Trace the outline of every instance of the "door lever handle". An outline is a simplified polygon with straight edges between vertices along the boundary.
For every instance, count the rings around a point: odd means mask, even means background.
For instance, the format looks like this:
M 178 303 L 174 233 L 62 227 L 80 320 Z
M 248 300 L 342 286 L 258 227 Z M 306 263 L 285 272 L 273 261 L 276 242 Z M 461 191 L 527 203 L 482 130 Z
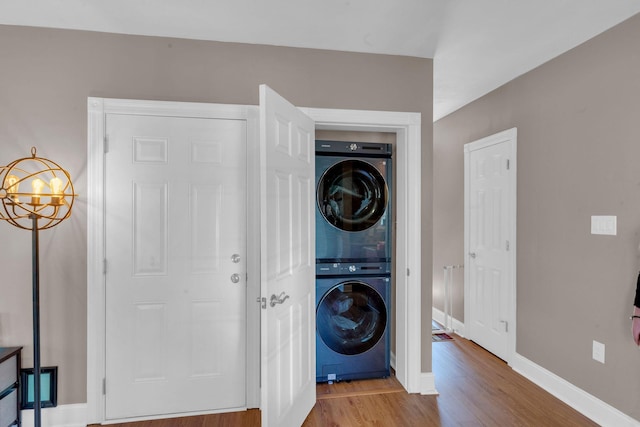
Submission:
M 278 296 L 274 295 L 273 293 L 270 299 L 270 306 L 273 307 L 278 304 L 282 304 L 288 297 L 289 299 L 289 295 L 287 295 L 283 292 Z
M 470 252 L 469 255 L 471 258 L 475 259 L 477 255 L 475 252 Z

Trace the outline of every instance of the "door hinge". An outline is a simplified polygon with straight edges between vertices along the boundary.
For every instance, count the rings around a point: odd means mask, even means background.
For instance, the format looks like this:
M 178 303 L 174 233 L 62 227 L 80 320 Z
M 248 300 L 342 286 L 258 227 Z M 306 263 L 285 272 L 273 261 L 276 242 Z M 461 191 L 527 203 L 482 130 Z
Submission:
M 506 169 L 509 170 L 510 170 L 510 159 L 507 159 L 506 162 Z
M 106 395 L 106 378 L 103 378 L 102 383 L 102 391 L 103 395 Z
M 508 333 L 508 321 L 501 320 L 500 323 L 503 323 L 505 328 L 505 333 Z
M 103 260 L 103 275 L 106 275 L 107 271 L 107 262 L 106 258 L 104 259 Z
M 509 251 L 510 249 L 510 243 L 507 239 L 506 244 L 506 251 Z
M 406 270 L 407 276 L 410 276 L 410 269 L 409 268 L 406 269 L 407 271 Z
M 104 144 L 103 145 L 105 154 L 108 153 L 109 149 L 109 139 L 108 135 L 105 135 L 103 140 Z

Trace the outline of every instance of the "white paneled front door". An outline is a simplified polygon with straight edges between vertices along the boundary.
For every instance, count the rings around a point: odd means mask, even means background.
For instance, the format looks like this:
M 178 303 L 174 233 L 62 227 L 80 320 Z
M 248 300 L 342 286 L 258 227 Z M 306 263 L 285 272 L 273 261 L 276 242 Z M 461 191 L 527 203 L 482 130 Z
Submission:
M 229 409 L 245 406 L 246 368 L 246 122 L 242 120 L 107 114 L 105 131 L 108 138 L 108 149 L 105 155 L 106 351 L 106 389 L 105 412 L 106 420 Z
M 262 245 L 261 258 L 262 309 L 261 324 L 262 386 L 261 401 L 262 427 L 293 427 L 301 425 L 315 403 L 315 216 L 314 205 L 315 185 L 314 181 L 315 159 L 315 122 L 267 86 L 261 85 L 260 90 L 261 166 Z
M 504 360 L 509 361 L 514 350 L 515 324 L 515 202 L 516 130 L 512 129 L 465 145 L 465 245 L 467 250 L 465 272 L 465 328 L 469 338 Z

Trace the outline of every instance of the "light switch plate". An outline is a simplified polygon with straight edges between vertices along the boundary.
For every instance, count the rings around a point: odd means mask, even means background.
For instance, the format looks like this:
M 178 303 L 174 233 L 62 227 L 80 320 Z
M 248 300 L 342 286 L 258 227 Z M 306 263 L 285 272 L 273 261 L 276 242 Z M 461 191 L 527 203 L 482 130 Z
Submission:
M 617 235 L 617 216 L 591 216 L 591 234 L 600 235 Z
M 593 359 L 603 364 L 605 363 L 605 346 L 604 344 L 594 340 L 593 343 L 592 355 Z

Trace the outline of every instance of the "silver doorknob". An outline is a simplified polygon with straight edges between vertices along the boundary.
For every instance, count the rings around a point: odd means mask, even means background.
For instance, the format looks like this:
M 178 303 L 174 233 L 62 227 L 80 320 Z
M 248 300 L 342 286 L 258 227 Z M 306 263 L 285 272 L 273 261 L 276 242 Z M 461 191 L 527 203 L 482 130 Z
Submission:
M 236 273 L 235 273 L 231 275 L 230 279 L 233 284 L 238 283 L 240 280 L 240 275 Z
M 235 263 L 239 263 L 241 258 L 239 254 L 233 254 L 231 257 L 232 262 Z
M 471 258 L 475 259 L 477 255 L 475 252 L 470 252 L 469 255 Z
M 288 297 L 289 299 L 289 295 L 286 295 L 283 291 L 278 297 L 274 294 L 271 295 L 270 302 L 270 306 L 273 307 L 278 304 L 282 304 Z

